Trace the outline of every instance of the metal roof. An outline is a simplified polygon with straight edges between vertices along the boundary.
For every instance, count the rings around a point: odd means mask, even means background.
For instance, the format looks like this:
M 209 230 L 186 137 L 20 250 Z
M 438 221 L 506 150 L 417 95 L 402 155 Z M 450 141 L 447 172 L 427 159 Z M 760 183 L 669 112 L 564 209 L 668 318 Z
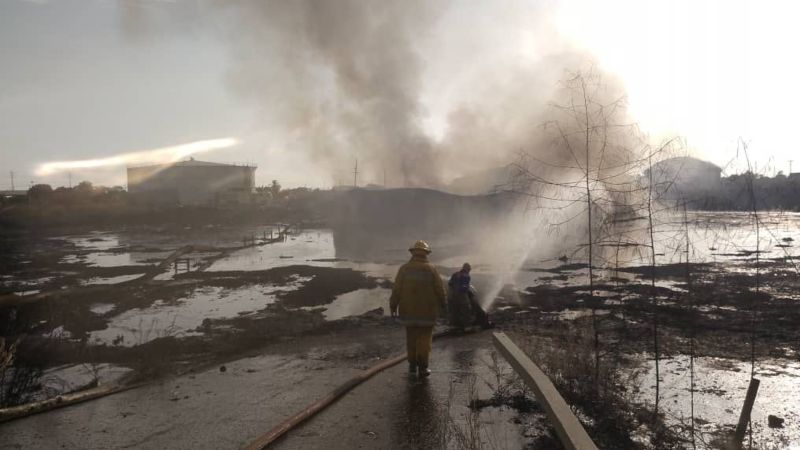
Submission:
M 249 167 L 256 168 L 256 164 L 245 163 L 239 164 L 219 163 L 213 162 L 201 161 L 190 158 L 191 159 L 171 163 L 153 164 L 129 165 L 128 168 L 164 167 Z

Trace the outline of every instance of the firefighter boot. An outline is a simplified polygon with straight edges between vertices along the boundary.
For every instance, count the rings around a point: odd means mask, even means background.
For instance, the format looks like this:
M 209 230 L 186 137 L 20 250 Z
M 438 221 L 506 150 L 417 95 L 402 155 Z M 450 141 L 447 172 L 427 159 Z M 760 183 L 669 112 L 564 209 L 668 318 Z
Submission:
M 428 368 L 427 365 L 421 365 L 420 364 L 418 373 L 421 378 L 424 378 L 430 376 L 431 372 Z

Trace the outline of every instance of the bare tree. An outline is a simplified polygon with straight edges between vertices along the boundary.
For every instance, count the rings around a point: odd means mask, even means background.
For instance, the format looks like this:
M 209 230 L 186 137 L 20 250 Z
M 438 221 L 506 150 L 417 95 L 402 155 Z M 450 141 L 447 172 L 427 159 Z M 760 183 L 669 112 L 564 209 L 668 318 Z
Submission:
M 625 97 L 609 95 L 601 78 L 590 71 L 585 75 L 579 72 L 568 77 L 563 83 L 562 101 L 551 105 L 553 119 L 543 124 L 544 131 L 550 138 L 544 149 L 537 149 L 537 155 L 544 155 L 545 159 L 525 153 L 517 165 L 518 171 L 527 182 L 524 193 L 535 199 L 540 209 L 563 214 L 563 218 L 549 223 L 554 228 L 569 226 L 582 227 L 587 241 L 578 243 L 576 252 L 584 251 L 586 255 L 588 302 L 591 312 L 594 368 L 593 379 L 597 387 L 601 360 L 601 327 L 597 309 L 599 303 L 596 292 L 597 247 L 609 233 L 615 215 L 625 208 L 630 208 L 625 197 L 635 190 L 633 174 L 642 162 L 633 158 L 630 143 L 636 141 L 636 126 L 625 121 Z
M 653 308 L 653 345 L 655 368 L 655 399 L 654 414 L 658 414 L 660 394 L 660 376 L 658 328 L 658 299 L 655 282 L 656 278 L 656 254 L 654 234 L 653 215 L 653 195 L 655 187 L 653 177 L 652 153 L 648 153 L 648 182 L 646 211 L 648 220 L 648 231 L 651 262 L 650 270 L 651 292 L 651 297 Z
M 692 286 L 690 256 L 690 242 L 689 224 L 686 201 L 684 197 L 681 202 L 683 217 L 683 221 L 685 236 L 685 279 L 687 294 L 689 314 L 689 366 L 690 388 L 690 437 L 693 448 L 696 448 L 695 415 L 694 404 L 695 382 L 695 369 L 694 365 L 695 353 L 695 325 L 695 312 Z

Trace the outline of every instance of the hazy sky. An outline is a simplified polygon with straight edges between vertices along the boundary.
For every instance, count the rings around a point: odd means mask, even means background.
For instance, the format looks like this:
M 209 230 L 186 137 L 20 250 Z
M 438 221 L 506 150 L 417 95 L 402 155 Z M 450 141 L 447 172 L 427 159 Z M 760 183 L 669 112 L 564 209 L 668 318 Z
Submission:
M 239 139 L 239 145 L 198 155 L 199 160 L 258 163 L 258 184 L 277 178 L 287 185 L 327 186 L 347 179 L 353 161 L 342 152 L 321 162 L 302 146 L 324 144 L 295 140 L 281 121 L 270 121 L 272 104 L 281 103 L 281 88 L 256 101 L 232 83 L 252 47 L 234 46 L 238 26 L 229 9 L 203 6 L 208 1 L 0 0 L 0 181 L 0 188 L 10 186 L 8 171 L 15 171 L 18 188 L 32 181 L 66 185 L 67 173 L 36 176 L 36 168 L 45 162 L 99 158 L 196 141 L 231 137 Z M 549 55 L 570 48 L 588 51 L 601 69 L 625 82 L 631 109 L 645 131 L 656 137 L 679 133 L 697 155 L 723 166 L 735 157 L 738 137 L 749 141 L 751 157 L 763 168 L 788 169 L 788 160 L 796 157 L 795 171 L 800 170 L 800 153 L 794 137 L 795 105 L 800 104 L 798 48 L 800 33 L 795 23 L 800 9 L 794 2 L 772 1 L 524 1 L 479 2 L 465 1 L 441 2 L 426 29 L 414 31 L 413 49 L 419 54 L 420 76 L 416 111 L 421 129 L 434 142 L 448 139 L 451 113 L 465 102 L 497 102 L 490 91 L 476 97 L 488 76 L 496 83 L 519 68 L 545 64 Z M 86 178 L 100 184 L 124 184 L 124 167 L 114 166 L 101 170 L 72 171 L 73 183 Z M 381 169 L 367 161 L 365 180 L 379 181 Z
M 99 1 L 24 2 L 3 0 L 0 4 L 0 106 L 0 167 L 18 172 L 19 184 L 28 184 L 38 164 L 52 160 L 90 159 L 127 151 L 157 147 L 241 133 L 251 121 L 248 108 L 230 97 L 221 80 L 226 64 L 222 47 L 202 32 L 148 39 L 132 40 L 124 37 L 118 9 L 123 3 Z M 77 173 L 73 177 L 110 181 L 124 171 L 118 167 L 110 171 Z M 57 184 L 67 184 L 66 174 L 43 180 Z M 226 160 L 247 159 L 246 154 L 223 155 Z M 8 173 L 3 173 L 4 185 L 8 183 Z

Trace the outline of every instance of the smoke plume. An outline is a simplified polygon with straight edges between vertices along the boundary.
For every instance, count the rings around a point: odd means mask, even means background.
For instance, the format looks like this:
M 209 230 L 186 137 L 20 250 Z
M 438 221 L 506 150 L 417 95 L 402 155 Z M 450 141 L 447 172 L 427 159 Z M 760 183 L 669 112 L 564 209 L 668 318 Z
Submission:
M 230 40 L 233 56 L 229 79 L 232 89 L 244 98 L 260 103 L 263 121 L 290 131 L 290 140 L 285 144 L 310 153 L 318 163 L 351 167 L 353 159 L 359 159 L 363 167 L 384 167 L 401 185 L 435 185 L 438 181 L 438 160 L 434 146 L 420 127 L 421 62 L 412 38 L 424 33 L 435 19 L 438 12 L 425 1 L 384 2 L 378 3 L 355 1 L 320 2 L 307 0 L 290 2 L 275 1 L 238 3 L 230 6 L 242 32 Z
M 158 8 L 122 8 L 124 31 L 131 36 L 157 35 L 167 22 L 175 32 L 186 33 L 193 25 L 215 30 L 230 52 L 227 82 L 232 92 L 258 109 L 256 128 L 268 142 L 264 144 L 304 154 L 311 163 L 328 169 L 333 184 L 350 184 L 355 159 L 359 164 L 361 183 L 382 183 L 385 175 L 388 186 L 441 187 L 454 177 L 511 163 L 519 151 L 545 152 L 539 125 L 549 120 L 547 105 L 557 99 L 560 81 L 571 72 L 593 65 L 591 56 L 572 47 L 553 27 L 553 12 L 547 5 L 539 6 L 513 0 L 481 5 L 453 2 L 401 1 L 369 2 L 353 0 L 327 1 L 301 0 L 288 2 L 247 0 L 221 3 L 201 1 Z M 556 161 L 565 155 L 554 154 Z

